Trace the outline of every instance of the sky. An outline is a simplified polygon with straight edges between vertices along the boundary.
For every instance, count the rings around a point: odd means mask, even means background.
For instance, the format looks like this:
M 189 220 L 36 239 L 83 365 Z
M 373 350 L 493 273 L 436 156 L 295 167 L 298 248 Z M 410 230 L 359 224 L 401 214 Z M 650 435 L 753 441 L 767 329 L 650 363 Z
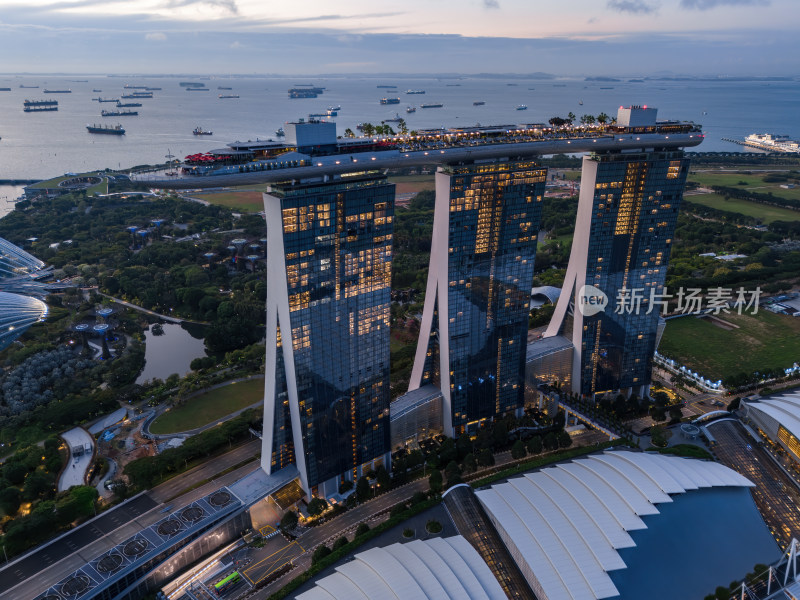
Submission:
M 401 0 L 334 0 L 0 0 L 0 73 L 242 74 L 433 73 L 549 73 L 562 76 L 613 75 L 796 76 L 800 70 L 800 0 Z

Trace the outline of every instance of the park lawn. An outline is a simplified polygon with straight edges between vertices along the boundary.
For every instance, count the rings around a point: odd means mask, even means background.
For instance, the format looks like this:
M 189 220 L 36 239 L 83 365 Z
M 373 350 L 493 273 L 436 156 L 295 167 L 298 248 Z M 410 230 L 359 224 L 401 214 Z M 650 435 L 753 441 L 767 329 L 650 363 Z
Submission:
M 739 329 L 726 330 L 706 320 L 690 316 L 669 320 L 658 350 L 661 354 L 678 362 L 712 380 L 722 379 L 739 373 L 791 367 L 794 362 L 800 362 L 800 318 L 775 314 L 762 309 L 756 314 L 719 314 L 722 320 L 738 325 Z
M 793 189 L 785 189 L 780 187 L 783 182 L 773 182 L 767 183 L 763 181 L 763 177 L 778 173 L 751 174 L 733 173 L 693 172 L 689 175 L 688 180 L 699 183 L 702 187 L 723 186 L 741 189 L 758 193 L 771 193 L 779 197 L 800 200 L 800 186 Z M 746 182 L 746 185 L 739 185 L 739 182 Z
M 237 211 L 253 213 L 258 213 L 264 211 L 262 192 L 254 190 L 252 189 L 237 191 L 229 191 L 214 193 L 191 193 L 192 197 L 206 201 L 214 205 L 219 205 L 227 207 Z
M 257 379 L 234 383 L 212 390 L 188 400 L 184 405 L 172 408 L 158 417 L 150 426 L 150 431 L 155 434 L 166 434 L 175 433 L 201 427 L 227 415 L 263 400 L 264 394 L 264 379 Z
M 684 195 L 685 200 L 712 208 L 732 212 L 759 219 L 762 223 L 767 224 L 777 221 L 800 221 L 800 211 L 762 204 L 745 200 L 733 199 L 726 200 L 722 195 L 710 194 Z
M 551 243 L 557 242 L 564 246 L 572 243 L 573 238 L 573 234 L 566 234 L 561 236 L 557 236 L 553 238 L 541 236 L 538 242 L 538 247 L 540 248 L 547 245 Z

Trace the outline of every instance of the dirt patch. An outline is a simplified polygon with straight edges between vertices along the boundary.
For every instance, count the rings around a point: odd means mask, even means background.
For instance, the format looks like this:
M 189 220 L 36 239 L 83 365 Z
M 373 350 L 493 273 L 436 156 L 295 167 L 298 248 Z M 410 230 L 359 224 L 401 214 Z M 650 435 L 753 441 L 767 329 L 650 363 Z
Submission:
M 739 329 L 740 327 L 737 325 L 713 315 L 705 315 L 699 318 L 706 320 L 712 324 L 725 330 Z

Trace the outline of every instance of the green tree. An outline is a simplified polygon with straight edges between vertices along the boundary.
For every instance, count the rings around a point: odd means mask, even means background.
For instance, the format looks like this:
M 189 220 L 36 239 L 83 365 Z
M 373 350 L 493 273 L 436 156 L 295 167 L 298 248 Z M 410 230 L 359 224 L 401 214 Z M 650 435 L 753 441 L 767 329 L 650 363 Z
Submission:
M 23 492 L 23 497 L 27 500 L 33 501 L 51 493 L 55 491 L 54 486 L 53 479 L 50 475 L 38 470 L 31 473 L 26 477 Z
M 431 473 L 429 477 L 429 484 L 431 491 L 438 494 L 442 491 L 443 483 L 442 473 L 438 469 L 434 469 Z
M 573 442 L 572 438 L 566 431 L 562 431 L 558 433 L 558 446 L 561 448 L 567 448 L 571 446 Z
M 463 460 L 463 464 L 464 472 L 468 474 L 473 473 L 477 470 L 477 461 L 472 453 L 468 453 Z
M 288 531 L 292 529 L 297 526 L 299 518 L 296 512 L 292 510 L 288 510 L 282 517 L 280 521 L 279 526 L 283 531 Z
M 332 553 L 331 549 L 327 547 L 327 546 L 323 544 L 316 548 L 312 556 L 312 565 L 317 564 L 321 560 Z
M 317 516 L 323 513 L 328 507 L 327 501 L 322 498 L 314 497 L 308 504 L 307 508 L 309 515 L 313 516 Z
M 18 510 L 21 503 L 21 495 L 19 490 L 15 487 L 7 487 L 0 491 L 0 509 L 6 516 L 13 516 Z
M 482 467 L 486 467 L 493 466 L 495 462 L 494 456 L 491 450 L 487 448 L 483 448 L 478 454 L 477 459 L 478 464 Z
M 450 461 L 447 465 L 445 469 L 445 474 L 447 481 L 447 486 L 452 488 L 452 486 L 463 482 L 461 475 L 461 470 L 459 465 L 454 461 Z
M 335 541 L 333 545 L 332 550 L 335 551 L 345 546 L 349 543 L 347 537 L 345 536 L 341 536 Z
M 355 537 L 358 537 L 363 535 L 368 532 L 370 528 L 368 524 L 362 522 L 358 526 L 355 532 Z
M 530 454 L 534 455 L 542 453 L 543 448 L 542 439 L 539 435 L 535 435 L 528 441 L 527 446 L 527 450 Z
M 357 499 L 361 502 L 367 500 L 370 496 L 370 485 L 366 476 L 363 476 L 358 479 L 356 487 L 356 493 Z
M 386 468 L 381 464 L 376 471 L 376 476 L 378 488 L 379 493 L 384 493 L 390 490 L 391 484 L 391 478 Z
M 558 439 L 557 434 L 553 431 L 549 431 L 545 436 L 543 440 L 543 445 L 546 450 L 550 451 L 554 450 L 558 448 Z
M 524 443 L 518 439 L 513 445 L 511 450 L 511 454 L 513 459 L 518 460 L 524 458 L 527 454 Z

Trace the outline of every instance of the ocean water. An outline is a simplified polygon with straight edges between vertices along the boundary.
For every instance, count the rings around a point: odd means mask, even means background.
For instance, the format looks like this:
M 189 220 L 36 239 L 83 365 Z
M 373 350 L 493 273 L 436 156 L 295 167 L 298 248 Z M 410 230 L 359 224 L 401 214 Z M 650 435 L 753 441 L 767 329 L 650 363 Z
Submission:
M 410 79 L 393 77 L 305 78 L 240 78 L 49 76 L 0 76 L 0 87 L 12 88 L 0 94 L 0 179 L 43 179 L 66 173 L 105 168 L 121 168 L 163 162 L 168 154 L 181 158 L 189 154 L 225 147 L 226 142 L 275 138 L 274 131 L 286 122 L 341 105 L 337 122 L 339 135 L 361 122 L 377 123 L 398 113 L 414 128 L 546 122 L 552 116 L 606 113 L 614 117 L 620 105 L 642 104 L 657 107 L 661 119 L 690 120 L 702 124 L 708 138 L 697 150 L 740 151 L 744 148 L 721 138 L 740 139 L 753 132 L 771 132 L 800 137 L 800 122 L 795 111 L 800 82 L 685 82 L 663 81 L 627 82 L 586 82 L 582 80 L 460 79 Z M 92 101 L 98 96 L 120 98 L 125 84 L 161 87 L 151 99 L 142 99 L 138 117 L 100 117 L 100 109 L 114 109 L 115 104 Z M 55 98 L 60 102 L 58 112 L 23 113 L 23 99 Z M 288 99 L 287 89 L 298 84 L 313 84 L 327 89 L 316 99 Z M 87 123 L 122 124 L 128 132 L 123 137 L 87 133 Z M 188 92 L 178 85 L 180 81 L 203 81 L 209 92 Z M 444 108 L 417 109 L 416 113 L 406 114 L 405 107 L 426 102 L 443 102 Z M 379 105 L 381 97 L 400 97 L 400 105 Z M 213 136 L 192 136 L 192 131 L 197 125 L 213 132 Z M 44 94 L 43 89 L 72 89 L 70 94 Z M 405 95 L 407 89 L 425 89 L 425 95 Z M 240 94 L 240 99 L 219 99 L 220 94 Z M 396 85 L 397 89 L 380 89 L 376 85 Z M 40 87 L 36 89 L 19 88 L 20 84 Z M 484 106 L 473 106 L 473 101 L 485 101 Z M 529 108 L 523 112 L 515 108 L 524 104 Z M 217 90 L 220 85 L 233 90 Z

